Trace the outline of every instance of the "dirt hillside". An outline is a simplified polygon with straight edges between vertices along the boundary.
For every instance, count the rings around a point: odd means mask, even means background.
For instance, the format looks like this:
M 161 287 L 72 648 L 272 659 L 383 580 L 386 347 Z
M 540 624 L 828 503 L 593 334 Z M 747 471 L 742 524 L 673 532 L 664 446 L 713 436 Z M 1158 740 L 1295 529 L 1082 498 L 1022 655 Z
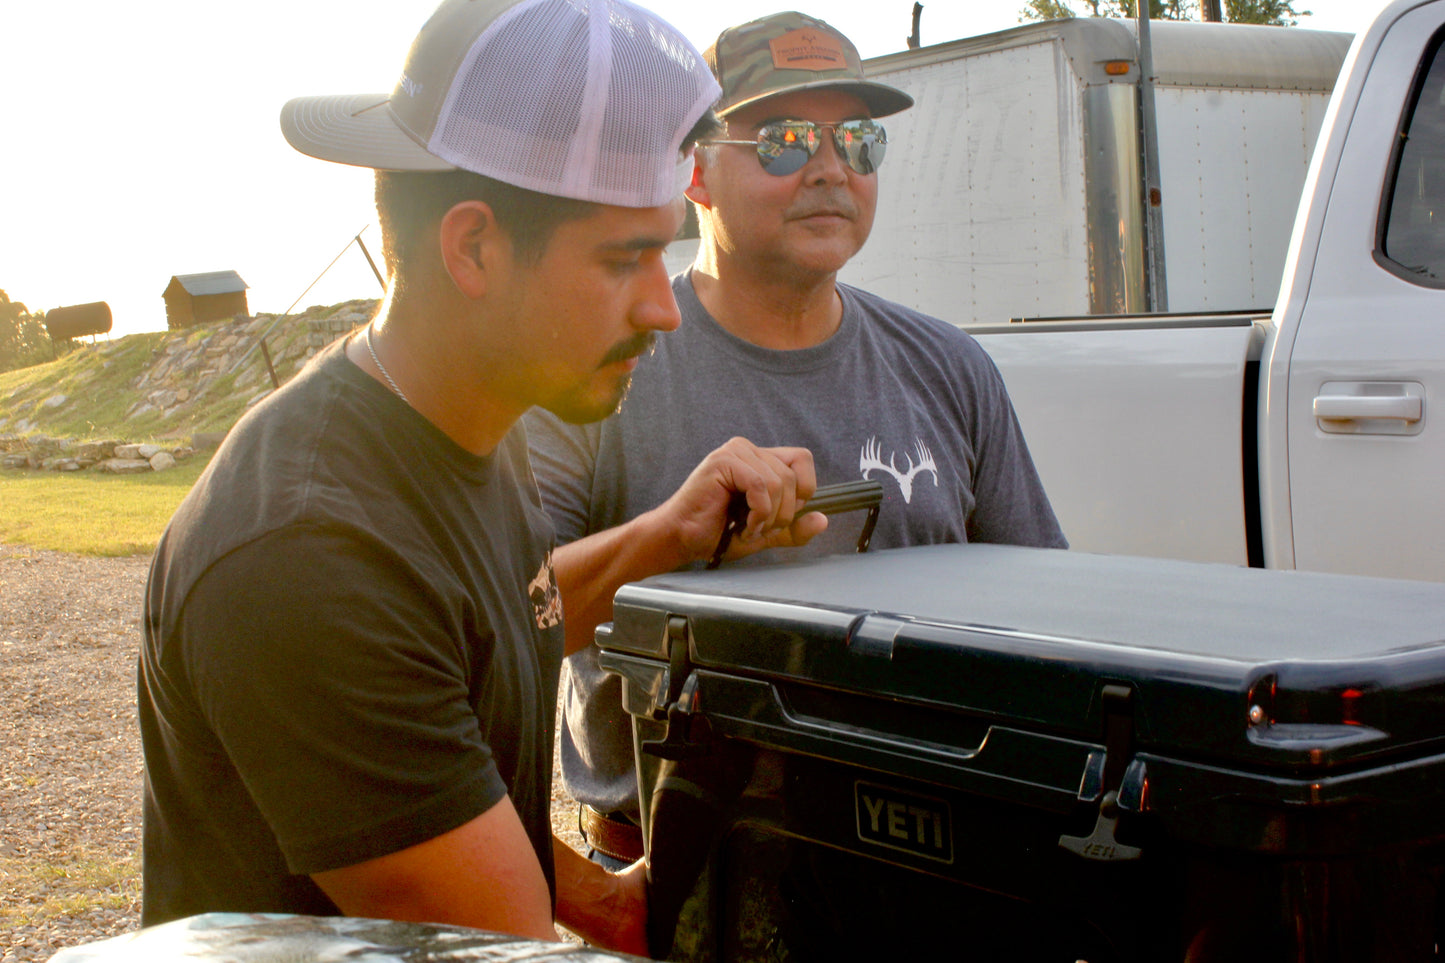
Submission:
M 225 432 L 244 411 L 290 377 L 322 346 L 370 319 L 379 303 L 371 299 L 309 308 L 304 313 L 282 316 L 262 314 L 171 331 L 139 334 L 88 343 L 56 361 L 0 374 L 0 436 L 178 441 L 200 432 Z

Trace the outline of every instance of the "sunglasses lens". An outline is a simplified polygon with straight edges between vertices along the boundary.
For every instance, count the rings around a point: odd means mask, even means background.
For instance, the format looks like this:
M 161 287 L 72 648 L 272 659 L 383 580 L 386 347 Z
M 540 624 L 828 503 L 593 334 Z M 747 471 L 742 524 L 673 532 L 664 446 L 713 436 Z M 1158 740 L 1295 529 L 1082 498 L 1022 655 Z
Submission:
M 816 149 L 816 129 L 809 124 L 773 124 L 760 128 L 758 136 L 758 158 L 764 170 L 776 176 L 784 176 L 794 173 L 803 167 Z
M 883 127 L 870 119 L 845 121 L 834 128 L 834 141 L 841 155 L 855 172 L 865 175 L 873 173 L 882 163 L 886 150 L 887 140 Z
M 757 145 L 758 158 L 764 170 L 776 176 L 787 176 L 800 170 L 815 152 L 819 143 L 819 127 L 811 122 L 800 121 L 769 124 L 759 130 Z M 836 125 L 824 125 L 823 130 L 830 130 L 839 154 L 855 172 L 865 175 L 873 173 L 881 165 L 886 149 L 887 141 L 884 127 L 870 119 L 857 119 L 842 122 Z

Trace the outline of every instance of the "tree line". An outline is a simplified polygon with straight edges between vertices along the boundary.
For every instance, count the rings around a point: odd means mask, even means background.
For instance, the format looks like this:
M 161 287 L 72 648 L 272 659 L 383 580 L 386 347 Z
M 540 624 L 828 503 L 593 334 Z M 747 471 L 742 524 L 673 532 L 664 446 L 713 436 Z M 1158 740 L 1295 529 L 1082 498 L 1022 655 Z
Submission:
M 1080 15 L 1094 17 L 1133 18 L 1138 14 L 1136 0 L 1070 0 L 1079 7 L 1077 11 L 1063 0 L 1029 0 L 1019 14 L 1020 22 L 1073 18 Z M 1292 0 L 1222 0 L 1219 11 L 1224 22 L 1284 26 L 1297 26 L 1299 17 L 1311 15 L 1309 10 L 1294 10 Z M 1181 20 L 1194 20 L 1203 0 L 1150 0 L 1150 17 L 1154 19 Z
M 52 341 L 45 326 L 45 312 L 31 312 L 24 303 L 12 300 L 4 290 L 0 288 L 0 373 L 49 361 L 75 347 L 73 342 L 64 341 L 57 344 Z

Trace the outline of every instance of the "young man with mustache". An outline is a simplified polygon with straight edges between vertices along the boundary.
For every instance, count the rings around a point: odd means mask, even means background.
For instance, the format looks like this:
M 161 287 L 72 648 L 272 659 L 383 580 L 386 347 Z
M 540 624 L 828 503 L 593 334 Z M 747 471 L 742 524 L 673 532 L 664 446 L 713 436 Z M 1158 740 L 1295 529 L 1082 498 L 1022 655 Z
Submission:
M 653 333 L 677 327 L 678 313 L 661 255 L 681 223 L 695 140 L 718 91 L 701 57 L 674 28 L 626 0 L 445 0 L 418 35 L 394 93 L 300 98 L 283 108 L 282 127 L 293 147 L 318 158 L 373 168 L 390 284 L 378 318 L 329 348 L 237 424 L 171 522 L 156 552 L 147 589 L 137 695 L 146 766 L 143 921 L 148 925 L 205 912 L 275 912 L 451 923 L 555 939 L 554 920 L 602 946 L 645 953 L 646 892 L 641 869 L 613 876 L 553 840 L 549 815 L 558 668 L 564 654 L 562 607 L 586 614 L 627 578 L 708 555 L 720 537 L 731 497 L 744 492 L 750 507 L 747 548 L 804 541 L 827 523 L 796 510 L 814 489 L 808 452 L 732 443 L 707 456 L 670 499 L 616 531 L 557 550 L 533 483 L 520 416 L 535 405 L 577 422 L 614 412 Z

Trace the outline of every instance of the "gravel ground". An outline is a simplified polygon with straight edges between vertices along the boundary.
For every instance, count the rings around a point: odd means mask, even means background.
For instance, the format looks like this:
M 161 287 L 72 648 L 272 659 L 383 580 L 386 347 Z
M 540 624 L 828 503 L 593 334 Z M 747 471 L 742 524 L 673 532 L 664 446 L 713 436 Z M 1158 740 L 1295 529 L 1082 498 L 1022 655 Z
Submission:
M 124 932 L 138 925 L 141 761 L 134 709 L 134 660 L 139 631 L 140 592 L 149 562 L 147 557 L 101 559 L 0 546 L 0 733 L 0 962 L 45 960 L 59 948 Z
M 139 926 L 140 804 L 142 761 L 134 707 L 134 662 L 140 638 L 140 603 L 149 557 L 95 558 L 0 545 L 0 794 L 0 963 L 43 961 L 62 948 L 131 931 Z M 575 808 L 554 779 L 553 820 L 556 832 L 574 846 L 582 844 L 575 831 Z

